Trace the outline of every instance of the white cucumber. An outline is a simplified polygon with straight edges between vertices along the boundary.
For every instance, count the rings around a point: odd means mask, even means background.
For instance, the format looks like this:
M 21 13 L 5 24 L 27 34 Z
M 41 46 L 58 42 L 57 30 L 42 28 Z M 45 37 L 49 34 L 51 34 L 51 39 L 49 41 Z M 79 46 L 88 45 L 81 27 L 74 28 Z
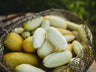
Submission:
M 29 64 L 23 64 L 16 66 L 16 69 L 15 67 L 16 72 L 45 72 L 45 71 L 41 69 L 36 67 Z
M 70 31 L 62 28 L 55 28 L 63 35 L 72 35 L 74 34 Z
M 50 25 L 49 21 L 48 20 L 44 20 L 41 26 L 41 28 L 42 28 L 46 31 Z
M 65 20 L 62 18 L 58 16 L 52 15 L 48 15 L 44 17 L 44 19 L 48 19 L 51 25 L 56 27 L 67 28 L 67 24 Z
M 23 26 L 25 30 L 30 30 L 28 31 L 33 30 L 40 26 L 42 21 L 43 21 L 43 17 L 41 16 L 39 16 L 31 20 L 27 20 L 29 21 L 23 23 Z
M 83 48 L 81 44 L 79 43 L 81 42 L 79 42 L 75 40 L 75 41 L 72 42 L 73 51 L 74 51 L 76 55 L 78 55 L 82 49 Z
M 81 43 L 84 45 L 85 44 L 87 40 L 87 36 L 85 30 L 84 31 L 84 26 L 82 24 L 78 29 L 79 36 L 81 40 Z
M 16 27 L 16 28 L 12 30 L 12 32 L 17 33 L 22 33 L 24 31 L 23 27 Z
M 75 30 L 79 30 L 77 29 L 81 26 L 77 24 L 69 21 L 67 21 L 68 27 L 68 29 Z
M 74 40 L 75 38 L 75 36 L 73 35 L 64 35 L 64 39 L 65 38 L 67 42 L 70 42 Z
M 45 39 L 45 33 L 46 33 L 44 29 L 40 28 L 36 29 L 36 30 L 33 35 L 33 47 L 36 48 L 40 48 L 43 43 Z
M 72 32 L 75 37 L 75 39 L 79 41 L 80 42 L 81 42 L 78 31 L 72 31 Z
M 41 58 L 43 58 L 49 54 L 55 51 L 55 48 L 53 44 L 47 40 L 45 40 L 45 41 L 41 47 L 37 50 L 38 56 Z
M 46 34 L 49 41 L 57 48 L 63 50 L 67 48 L 68 47 L 68 43 L 67 42 L 63 36 L 57 29 L 53 27 L 49 27 Z
M 44 58 L 43 62 L 44 66 L 48 68 L 52 68 L 60 66 L 68 63 L 68 61 L 69 63 L 72 57 L 72 55 L 70 51 L 65 50 L 65 51 L 56 52 L 51 54 L 50 54 Z
M 25 31 L 21 33 L 21 34 L 24 39 L 28 37 L 30 37 L 30 35 L 31 35 L 29 31 Z

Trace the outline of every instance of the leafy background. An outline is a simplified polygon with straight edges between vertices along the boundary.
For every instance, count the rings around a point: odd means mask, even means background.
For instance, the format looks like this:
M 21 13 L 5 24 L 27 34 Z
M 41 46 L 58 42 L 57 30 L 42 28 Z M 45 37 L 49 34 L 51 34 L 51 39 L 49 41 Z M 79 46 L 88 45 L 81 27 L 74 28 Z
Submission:
M 52 8 L 64 9 L 69 11 L 77 15 L 84 20 L 85 20 L 85 21 L 89 26 L 91 28 L 92 32 L 96 33 L 96 28 L 95 30 L 96 26 L 96 0 L 0 0 L 0 15 L 6 15 L 15 13 L 26 12 L 37 12 Z

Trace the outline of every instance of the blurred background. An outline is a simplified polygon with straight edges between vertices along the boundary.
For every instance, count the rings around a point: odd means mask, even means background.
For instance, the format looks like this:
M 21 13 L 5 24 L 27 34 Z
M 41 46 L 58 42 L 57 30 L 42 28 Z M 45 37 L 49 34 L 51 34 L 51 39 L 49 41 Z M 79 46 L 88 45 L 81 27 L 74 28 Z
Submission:
M 52 8 L 62 9 L 67 10 L 77 15 L 84 20 L 85 20 L 85 21 L 89 26 L 94 33 L 96 33 L 96 28 L 95 30 L 96 26 L 96 0 L 0 0 L 0 15 L 5 15 L 17 13 L 28 12 L 37 12 Z

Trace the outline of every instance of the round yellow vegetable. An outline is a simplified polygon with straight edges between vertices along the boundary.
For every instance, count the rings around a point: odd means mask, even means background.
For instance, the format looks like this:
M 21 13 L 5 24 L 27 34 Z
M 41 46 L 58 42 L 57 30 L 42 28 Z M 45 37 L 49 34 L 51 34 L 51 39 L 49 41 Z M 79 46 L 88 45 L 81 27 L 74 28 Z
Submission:
M 7 37 L 4 42 L 5 46 L 9 49 L 13 51 L 21 51 L 22 49 L 23 39 L 19 34 L 15 33 L 9 33 Z
M 29 37 L 25 39 L 23 43 L 23 49 L 27 52 L 34 52 L 36 50 L 33 46 L 32 39 L 32 37 Z
M 25 53 L 21 52 L 13 52 L 9 53 L 6 53 L 4 56 L 4 57 L 6 61 L 12 68 L 16 67 L 16 66 L 21 64 L 25 64 L 38 65 L 38 60 L 36 56 L 32 54 Z

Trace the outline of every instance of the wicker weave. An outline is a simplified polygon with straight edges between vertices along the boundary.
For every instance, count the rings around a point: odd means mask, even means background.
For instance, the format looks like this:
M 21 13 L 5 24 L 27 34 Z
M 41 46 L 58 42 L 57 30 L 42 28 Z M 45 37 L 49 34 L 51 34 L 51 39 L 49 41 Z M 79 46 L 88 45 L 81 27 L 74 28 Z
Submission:
M 88 40 L 84 46 L 84 47 L 80 53 L 81 54 L 78 54 L 74 60 L 70 63 L 67 65 L 68 66 L 59 72 L 67 72 L 67 68 L 69 70 L 70 68 L 70 72 L 86 72 L 86 71 L 89 67 L 93 61 L 94 59 L 94 50 L 92 46 L 92 35 L 89 29 L 83 20 L 82 20 L 77 16 L 67 11 L 58 9 L 51 9 L 49 10 L 48 10 L 38 13 L 32 15 L 28 17 L 24 17 L 20 19 L 18 20 L 20 21 L 15 21 L 15 22 L 8 25 L 1 25 L 1 28 L 0 29 L 2 30 L 2 34 L 3 34 L 0 39 L 0 64 L 4 71 L 7 72 L 12 72 L 15 70 L 13 69 L 7 64 L 5 59 L 3 58 L 3 54 L 8 50 L 4 50 L 4 47 L 3 42 L 7 34 L 8 33 L 14 28 L 17 26 L 20 26 L 22 23 L 23 22 L 33 18 L 39 15 L 45 16 L 46 15 L 59 15 L 59 16 L 67 18 L 67 19 L 77 23 L 83 24 L 84 26 L 84 27 L 87 37 Z

